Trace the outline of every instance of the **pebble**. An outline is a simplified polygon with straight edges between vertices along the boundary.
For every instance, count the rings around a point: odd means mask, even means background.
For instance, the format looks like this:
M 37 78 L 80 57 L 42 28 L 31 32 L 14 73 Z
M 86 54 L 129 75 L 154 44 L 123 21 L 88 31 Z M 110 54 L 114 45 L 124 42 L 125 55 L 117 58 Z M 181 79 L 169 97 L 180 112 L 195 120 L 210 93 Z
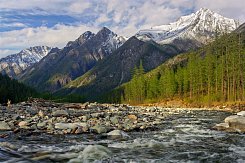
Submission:
M 4 114 L 0 115 L 0 119 L 5 119 L 2 121 L 0 121 L 0 130 L 11 130 L 11 128 L 16 129 L 20 128 L 24 130 L 27 129 L 27 130 L 31 129 L 35 130 L 38 129 L 39 131 L 54 134 L 80 134 L 90 132 L 98 134 L 103 134 L 107 133 L 108 135 L 115 134 L 119 135 L 125 131 L 132 131 L 140 129 L 153 128 L 157 125 L 161 124 L 163 119 L 172 114 L 177 113 L 172 110 L 168 110 L 160 108 L 152 107 L 139 107 L 120 104 L 100 104 L 96 103 L 76 104 L 71 103 L 67 104 L 56 103 L 49 101 L 38 99 L 33 100 L 35 101 L 28 101 L 17 104 L 13 104 L 11 108 L 4 111 Z

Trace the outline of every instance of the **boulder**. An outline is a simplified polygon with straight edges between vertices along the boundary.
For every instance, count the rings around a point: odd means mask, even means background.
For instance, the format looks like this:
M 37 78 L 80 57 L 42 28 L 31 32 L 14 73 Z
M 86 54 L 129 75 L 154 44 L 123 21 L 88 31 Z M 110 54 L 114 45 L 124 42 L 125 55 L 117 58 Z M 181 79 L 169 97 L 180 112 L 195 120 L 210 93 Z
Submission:
M 221 124 L 216 124 L 214 127 L 214 129 L 221 130 L 225 130 L 229 128 L 229 124 L 227 123 L 219 123 Z
M 104 133 L 106 133 L 108 130 L 109 129 L 105 126 L 100 125 L 96 125 L 90 129 L 92 130 L 92 131 L 99 134 Z
M 238 112 L 237 115 L 240 116 L 245 116 L 245 111 L 240 111 L 242 112 Z
M 89 145 L 81 152 L 80 152 L 78 157 L 70 160 L 68 163 L 83 162 L 98 162 L 98 160 L 100 160 L 105 159 L 111 157 L 112 152 L 106 147 L 105 147 L 101 145 Z
M 108 133 L 107 132 L 107 136 L 116 137 L 123 137 L 121 138 L 129 137 L 129 136 L 126 132 L 119 130 L 114 130 L 112 131 Z
M 0 130 L 11 130 L 10 126 L 8 125 L 9 124 L 3 121 L 0 121 Z
M 65 110 L 55 110 L 57 111 L 53 111 L 52 114 L 54 117 L 63 117 L 61 116 L 65 117 L 69 116 L 68 112 Z
M 62 129 L 60 130 L 71 129 L 72 130 L 76 128 L 81 127 L 86 128 L 87 126 L 87 124 L 85 123 L 55 123 L 55 129 Z
M 229 124 L 229 127 L 240 132 L 245 132 L 245 117 L 243 116 L 229 116 L 231 117 L 227 117 L 225 120 L 225 122 Z
M 232 115 L 224 119 L 225 123 L 216 124 L 214 127 L 214 129 L 230 132 L 234 132 L 245 133 L 245 116 L 240 116 L 244 113 L 240 113 L 236 115 Z

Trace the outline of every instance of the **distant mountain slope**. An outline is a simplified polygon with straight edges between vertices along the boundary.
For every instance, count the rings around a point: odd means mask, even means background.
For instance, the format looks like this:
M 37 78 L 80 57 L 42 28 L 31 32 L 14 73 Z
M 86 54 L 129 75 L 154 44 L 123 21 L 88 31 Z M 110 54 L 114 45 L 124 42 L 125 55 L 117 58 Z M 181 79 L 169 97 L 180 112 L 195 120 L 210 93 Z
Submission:
M 85 95 L 90 99 L 94 99 L 99 96 L 130 80 L 134 67 L 140 64 L 141 60 L 146 72 L 153 69 L 168 59 L 174 56 L 179 53 L 179 50 L 172 46 L 168 45 L 160 46 L 154 42 L 144 42 L 139 40 L 135 37 L 131 37 L 131 38 L 111 55 L 105 59 L 100 61 L 97 65 L 85 74 L 71 82 L 67 85 L 61 90 L 56 93 L 59 94 L 71 94 L 73 93 Z
M 54 91 L 62 87 L 72 80 L 82 75 L 89 70 L 100 60 L 108 56 L 125 42 L 125 39 L 122 37 L 117 35 L 108 29 L 104 27 L 96 35 L 88 31 L 81 35 L 77 40 L 68 42 L 68 44 L 62 49 L 57 52 L 51 53 L 40 61 L 39 63 L 33 66 L 28 69 L 19 77 L 21 81 L 38 89 L 42 91 Z
M 49 53 L 52 48 L 47 46 L 34 46 L 36 47 L 31 47 L 27 49 L 25 49 L 20 52 L 16 54 L 10 55 L 4 58 L 1 58 L 0 61 L 0 73 L 5 74 L 9 76 L 14 78 L 17 75 L 21 73 L 28 67 L 38 62 Z
M 177 46 L 180 44 L 182 40 L 191 40 L 196 44 L 193 44 L 193 48 L 200 46 L 206 43 L 215 38 L 217 34 L 228 33 L 234 30 L 238 27 L 239 23 L 232 19 L 226 18 L 208 9 L 202 8 L 195 13 L 190 14 L 192 15 L 183 16 L 177 21 L 168 25 L 162 25 L 153 27 L 150 29 L 140 30 L 135 36 L 140 39 L 145 41 L 149 40 L 153 40 L 160 44 L 167 44 L 172 43 Z
M 177 99 L 186 100 L 195 104 L 202 104 L 209 105 L 213 102 L 225 102 L 227 101 L 232 102 L 236 101 L 240 102 L 245 100 L 244 90 L 245 92 L 245 68 L 245 22 L 233 32 L 229 34 L 226 34 L 198 50 L 176 56 L 165 62 L 155 69 L 141 76 L 137 76 L 133 79 L 110 92 L 105 98 L 109 102 L 135 103 L 134 104 L 153 101 L 154 102 L 159 102 L 167 101 L 170 99 Z

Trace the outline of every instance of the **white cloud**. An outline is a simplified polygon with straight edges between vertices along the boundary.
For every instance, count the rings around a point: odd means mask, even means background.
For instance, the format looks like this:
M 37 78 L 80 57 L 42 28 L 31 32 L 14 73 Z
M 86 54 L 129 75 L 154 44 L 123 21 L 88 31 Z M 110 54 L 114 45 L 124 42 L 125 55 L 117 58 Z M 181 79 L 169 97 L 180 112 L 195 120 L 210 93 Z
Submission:
M 71 13 L 79 14 L 84 12 L 83 11 L 91 6 L 91 5 L 88 1 L 84 1 L 80 0 L 79 1 L 71 3 L 69 7 L 68 6 L 68 11 Z
M 65 46 L 68 41 L 74 40 L 79 37 L 82 33 L 88 30 L 95 32 L 95 31 L 99 30 L 96 28 L 83 25 L 78 26 L 74 26 L 56 25 L 55 27 L 51 28 L 44 27 L 32 28 L 25 28 L 21 30 L 17 30 L 6 32 L 1 32 L 0 35 L 0 48 L 5 50 L 0 51 L 0 58 L 5 56 L 8 54 L 12 54 L 12 51 L 6 49 L 21 49 L 19 50 L 29 47 L 39 45 L 45 45 L 53 47 L 57 47 L 61 48 Z
M 84 10 L 90 6 L 90 4 L 88 0 L 68 0 L 70 1 L 64 0 L 18 0 L 1 0 L 0 3 L 0 9 L 5 9 L 12 10 L 10 9 L 17 10 L 32 10 L 33 13 L 47 13 L 52 14 L 65 14 L 70 15 L 79 14 L 83 13 Z M 39 9 L 40 9 L 44 11 L 36 10 Z
M 101 14 L 96 20 L 97 25 L 98 24 L 106 22 L 112 20 L 109 18 L 108 17 L 106 14 Z
M 0 59 L 9 55 L 10 54 L 15 54 L 19 52 L 18 50 L 2 49 L 0 49 Z
M 0 28 L 2 28 L 5 27 L 3 28 L 10 27 L 26 27 L 28 26 L 24 24 L 19 22 L 14 22 L 12 23 L 0 23 Z
M 245 19 L 245 11 L 244 0 L 233 0 L 232 2 L 227 0 L 201 0 L 99 0 L 49 0 L 21 0 L 21 4 L 19 0 L 0 0 L 0 10 L 22 10 L 29 11 L 34 14 L 39 13 L 61 15 L 67 15 L 78 19 L 77 26 L 68 26 L 59 24 L 51 28 L 43 26 L 36 28 L 29 28 L 25 27 L 24 29 L 20 30 L 5 32 L 0 32 L 0 49 L 14 49 L 18 48 L 21 49 L 36 45 L 43 45 L 63 47 L 68 41 L 76 39 L 81 34 L 87 30 L 96 31 L 105 23 L 111 22 L 108 27 L 118 34 L 126 36 L 132 36 L 140 29 L 148 28 L 157 25 L 167 24 L 176 20 L 182 15 L 187 15 L 191 11 L 196 11 L 202 7 L 206 7 L 227 17 L 239 20 L 244 23 Z M 85 24 L 81 24 L 84 17 L 85 14 L 87 19 L 91 19 Z M 14 20 L 11 22 L 24 23 L 18 20 Z M 0 18 L 3 21 L 5 18 L 2 14 Z M 4 55 L 11 52 L 5 50 Z M 15 25 L 24 26 L 26 24 L 16 24 Z M 15 24 L 10 24 L 8 25 L 11 26 Z M 2 26 L 7 24 L 1 24 Z M 3 51 L 0 56 L 3 54 Z
M 214 11 L 219 13 L 220 14 L 233 19 L 240 20 L 241 23 L 245 22 L 245 7 L 244 0 L 234 0 L 230 1 L 226 0 L 215 0 L 215 4 L 213 0 L 196 0 L 195 5 L 195 9 L 197 10 L 202 7 L 208 8 Z

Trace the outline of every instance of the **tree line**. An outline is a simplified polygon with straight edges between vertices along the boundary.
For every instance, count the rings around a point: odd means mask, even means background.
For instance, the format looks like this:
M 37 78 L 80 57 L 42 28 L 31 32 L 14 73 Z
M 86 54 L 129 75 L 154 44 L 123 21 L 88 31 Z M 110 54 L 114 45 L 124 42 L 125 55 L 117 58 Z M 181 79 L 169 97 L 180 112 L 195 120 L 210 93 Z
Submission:
M 11 102 L 12 103 L 16 103 L 22 101 L 24 101 L 28 99 L 28 97 L 32 97 L 37 95 L 37 92 L 33 89 L 23 84 L 18 82 L 17 80 L 9 78 L 8 76 L 0 74 L 0 103 L 7 103 L 9 99 Z
M 245 41 L 243 33 L 224 34 L 221 38 L 218 38 L 213 42 L 196 51 L 187 54 L 188 58 L 187 63 L 181 63 L 161 66 L 161 69 L 157 72 L 144 73 L 142 61 L 139 67 L 136 67 L 133 72 L 131 81 L 123 85 L 110 93 L 107 99 L 111 102 L 141 103 L 161 100 L 171 98 L 179 98 L 188 100 L 190 102 L 194 102 L 208 103 L 212 102 L 243 101 L 245 100 Z

